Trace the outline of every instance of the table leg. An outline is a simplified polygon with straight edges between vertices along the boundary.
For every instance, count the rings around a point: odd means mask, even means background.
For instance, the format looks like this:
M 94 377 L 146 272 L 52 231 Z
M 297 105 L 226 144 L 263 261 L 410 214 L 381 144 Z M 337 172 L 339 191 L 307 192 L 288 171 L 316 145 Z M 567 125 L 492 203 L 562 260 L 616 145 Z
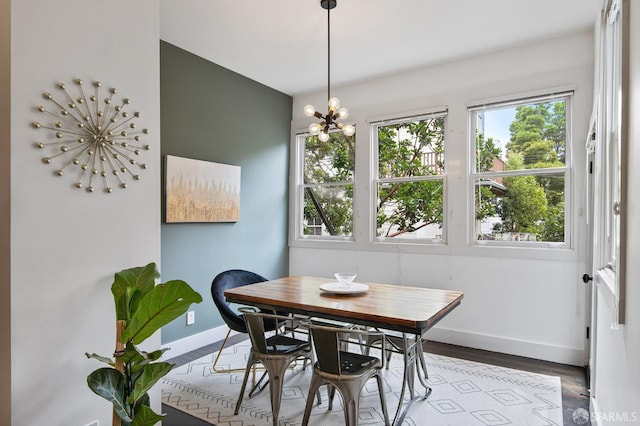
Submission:
M 425 378 L 426 374 L 426 368 L 419 359 L 419 355 L 418 351 L 422 351 L 421 336 L 417 335 L 410 337 L 403 333 L 403 343 L 404 349 L 403 353 L 404 365 L 404 370 L 402 387 L 399 398 L 398 407 L 393 422 L 393 426 L 398 426 L 402 424 L 403 420 L 413 403 L 419 400 L 427 399 L 431 393 L 431 389 L 426 382 Z M 426 389 L 424 395 L 416 395 L 415 390 L 415 375 L 417 371 L 420 384 Z M 409 400 L 403 410 L 404 400 L 404 395 L 407 388 L 409 391 Z

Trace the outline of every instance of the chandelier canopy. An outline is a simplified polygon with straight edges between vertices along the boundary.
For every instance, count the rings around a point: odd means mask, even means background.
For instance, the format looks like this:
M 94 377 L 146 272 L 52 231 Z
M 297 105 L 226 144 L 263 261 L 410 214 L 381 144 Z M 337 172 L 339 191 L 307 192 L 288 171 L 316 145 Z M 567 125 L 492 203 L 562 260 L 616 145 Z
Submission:
M 321 7 L 327 10 L 327 55 L 328 59 L 327 86 L 328 112 L 324 115 L 318 111 L 311 105 L 305 105 L 304 110 L 305 116 L 316 117 L 322 121 L 309 124 L 309 132 L 313 135 L 317 135 L 321 141 L 326 142 L 329 138 L 329 133 L 331 129 L 339 129 L 347 136 L 352 136 L 355 132 L 355 127 L 350 124 L 343 124 L 338 120 L 343 120 L 347 118 L 349 113 L 345 107 L 341 107 L 340 100 L 336 97 L 331 97 L 330 84 L 331 59 L 330 52 L 330 10 L 337 6 L 337 0 L 320 0 Z

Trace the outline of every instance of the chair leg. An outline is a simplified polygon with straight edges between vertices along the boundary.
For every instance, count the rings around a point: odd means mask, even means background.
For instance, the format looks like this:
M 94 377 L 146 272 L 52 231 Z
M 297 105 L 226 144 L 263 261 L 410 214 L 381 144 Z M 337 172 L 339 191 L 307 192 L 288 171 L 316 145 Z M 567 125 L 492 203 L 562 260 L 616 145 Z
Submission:
M 252 351 L 251 350 L 248 360 L 239 396 L 235 407 L 234 414 L 237 415 L 239 411 L 244 395 L 245 390 L 250 372 L 252 366 L 255 361 L 254 360 Z
M 290 359 L 280 359 L 278 360 L 272 360 L 264 363 L 267 369 L 269 378 L 270 395 L 273 421 L 273 426 L 278 426 L 279 409 L 280 410 L 284 376 L 289 364 L 293 361 Z
M 255 378 L 256 376 L 256 364 L 254 364 L 252 368 L 253 372 L 252 377 L 252 381 L 253 389 L 248 393 L 248 398 L 252 398 L 260 394 L 265 388 L 269 383 L 268 372 L 265 370 L 259 380 L 256 382 Z M 265 378 L 266 378 L 266 382 L 262 383 Z
M 385 424 L 385 426 L 389 426 L 389 421 L 385 398 L 384 395 L 383 381 L 380 375 L 378 374 L 377 373 L 376 377 L 381 405 L 382 410 Z
M 318 388 L 324 383 L 318 374 L 313 374 L 309 387 L 309 392 L 305 406 L 304 414 L 303 415 L 302 426 L 307 426 L 312 408 L 314 399 L 313 396 L 314 394 L 318 394 Z
M 345 419 L 345 426 L 357 426 L 358 424 L 359 403 L 361 388 L 361 383 L 357 381 L 342 386 L 341 391 L 343 402 L 343 408 Z
M 335 396 L 336 388 L 336 387 L 330 384 L 327 384 L 327 390 L 329 402 L 328 400 L 328 409 L 330 412 L 333 408 L 333 401 Z
M 229 328 L 218 353 L 216 357 L 212 366 L 212 370 L 217 373 L 227 373 L 243 371 L 243 369 L 242 368 L 230 369 L 217 369 L 216 366 L 219 359 L 230 335 L 232 331 L 230 328 Z

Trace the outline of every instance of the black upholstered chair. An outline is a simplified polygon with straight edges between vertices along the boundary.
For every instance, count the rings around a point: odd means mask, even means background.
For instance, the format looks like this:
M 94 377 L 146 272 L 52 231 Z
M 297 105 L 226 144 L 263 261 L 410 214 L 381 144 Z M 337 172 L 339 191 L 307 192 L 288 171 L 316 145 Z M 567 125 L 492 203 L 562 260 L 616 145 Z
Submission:
M 223 271 L 213 279 L 211 286 L 211 293 L 214 303 L 218 309 L 222 318 L 229 329 L 213 364 L 213 370 L 218 373 L 238 371 L 243 371 L 243 368 L 235 369 L 217 369 L 216 366 L 221 354 L 232 331 L 243 333 L 249 333 L 242 314 L 233 309 L 226 300 L 224 294 L 225 290 L 255 283 L 267 281 L 266 278 L 253 272 L 237 269 Z M 274 321 L 269 327 L 271 330 L 275 329 Z

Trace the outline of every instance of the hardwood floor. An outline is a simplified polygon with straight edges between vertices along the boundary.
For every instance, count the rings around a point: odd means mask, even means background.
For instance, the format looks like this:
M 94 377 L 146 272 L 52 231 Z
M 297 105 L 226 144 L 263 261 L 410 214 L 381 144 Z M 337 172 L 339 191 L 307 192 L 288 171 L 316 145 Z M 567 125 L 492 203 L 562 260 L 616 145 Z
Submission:
M 426 352 L 479 362 L 561 377 L 562 389 L 563 413 L 564 424 L 568 426 L 575 424 L 572 417 L 574 410 L 581 408 L 589 410 L 589 402 L 585 370 L 584 368 L 499 353 L 434 342 L 426 342 L 425 347 Z M 163 426 L 210 426 L 210 424 L 162 404 L 163 412 L 167 414 L 163 421 Z M 219 349 L 221 341 L 168 360 L 177 365 L 181 365 L 211 353 Z M 246 335 L 238 335 L 231 338 L 228 343 L 230 345 L 246 339 Z
M 431 353 L 511 368 L 542 374 L 557 376 L 561 377 L 562 391 L 563 415 L 564 426 L 576 425 L 572 417 L 575 409 L 582 408 L 589 411 L 589 400 L 585 368 L 500 353 L 481 350 L 428 341 L 425 345 L 425 351 Z M 587 422 L 582 424 L 591 424 Z

